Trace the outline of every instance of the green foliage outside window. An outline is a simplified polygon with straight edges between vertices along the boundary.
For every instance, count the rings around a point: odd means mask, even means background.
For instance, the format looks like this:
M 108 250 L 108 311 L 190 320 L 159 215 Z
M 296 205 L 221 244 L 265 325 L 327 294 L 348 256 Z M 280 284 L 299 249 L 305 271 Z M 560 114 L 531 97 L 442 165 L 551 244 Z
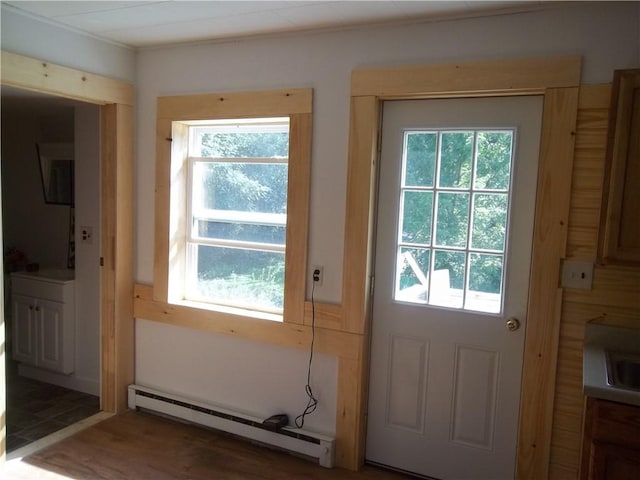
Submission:
M 429 270 L 448 270 L 451 289 L 463 290 L 466 282 L 470 291 L 501 295 L 507 228 L 507 216 L 513 142 L 513 131 L 410 131 L 405 136 L 401 205 L 402 218 L 399 238 L 402 245 L 401 252 L 412 255 L 424 278 L 428 277 Z M 400 259 L 398 278 L 400 290 L 414 286 L 419 282 L 409 263 Z
M 205 209 L 287 215 L 287 164 L 277 160 L 288 157 L 288 132 L 203 133 L 200 139 L 200 157 L 238 159 L 220 162 L 198 162 L 194 172 L 194 185 L 197 181 L 203 193 L 200 206 Z M 199 245 L 197 257 L 197 293 L 213 302 L 236 304 L 241 304 L 259 309 L 263 308 L 281 310 L 284 302 L 284 252 L 262 251 L 258 248 L 224 248 L 213 246 Z M 285 246 L 285 226 L 238 221 L 214 221 L 198 220 L 197 234 L 202 237 L 218 240 L 232 240 Z M 241 162 L 243 158 L 267 160 Z M 275 162 L 269 163 L 268 158 L 273 158 Z

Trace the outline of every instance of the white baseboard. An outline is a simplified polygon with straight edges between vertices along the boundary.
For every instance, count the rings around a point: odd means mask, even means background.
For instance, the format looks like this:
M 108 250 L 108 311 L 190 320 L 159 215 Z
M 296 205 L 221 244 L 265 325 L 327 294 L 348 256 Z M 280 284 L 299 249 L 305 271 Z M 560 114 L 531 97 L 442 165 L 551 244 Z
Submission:
M 255 441 L 317 459 L 320 465 L 331 469 L 334 464 L 335 439 L 324 435 L 295 428 L 284 427 L 276 430 L 264 427 L 263 420 L 248 415 L 172 394 L 167 393 L 138 385 L 129 385 L 128 390 L 128 406 L 132 409 L 144 409 L 223 431 Z

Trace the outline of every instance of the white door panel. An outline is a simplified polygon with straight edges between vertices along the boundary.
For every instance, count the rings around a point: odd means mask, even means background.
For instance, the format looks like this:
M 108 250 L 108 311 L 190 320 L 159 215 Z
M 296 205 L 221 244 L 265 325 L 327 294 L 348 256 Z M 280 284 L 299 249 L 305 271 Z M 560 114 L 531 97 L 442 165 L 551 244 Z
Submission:
M 542 104 L 540 96 L 472 99 L 393 101 L 384 103 L 378 203 L 370 381 L 366 460 L 431 477 L 446 479 L 505 479 L 514 477 L 523 348 L 534 212 Z M 505 324 L 512 316 L 520 321 L 521 329 L 511 332 Z M 508 165 L 506 151 L 513 154 Z

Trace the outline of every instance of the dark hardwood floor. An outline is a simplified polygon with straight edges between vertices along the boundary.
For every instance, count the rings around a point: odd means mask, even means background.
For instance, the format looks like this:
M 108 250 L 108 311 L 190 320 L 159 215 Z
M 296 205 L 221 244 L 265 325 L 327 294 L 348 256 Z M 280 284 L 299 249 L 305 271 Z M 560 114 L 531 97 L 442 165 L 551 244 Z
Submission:
M 119 480 L 123 479 L 144 480 L 182 479 L 203 480 L 260 480 L 264 479 L 353 480 L 397 480 L 409 478 L 403 475 L 366 466 L 359 473 L 337 469 L 326 469 L 308 460 L 247 442 L 229 435 L 192 425 L 188 425 L 147 413 L 131 411 L 105 420 L 49 447 L 21 459 L 9 462 L 0 473 L 0 477 L 8 479 L 92 479 Z

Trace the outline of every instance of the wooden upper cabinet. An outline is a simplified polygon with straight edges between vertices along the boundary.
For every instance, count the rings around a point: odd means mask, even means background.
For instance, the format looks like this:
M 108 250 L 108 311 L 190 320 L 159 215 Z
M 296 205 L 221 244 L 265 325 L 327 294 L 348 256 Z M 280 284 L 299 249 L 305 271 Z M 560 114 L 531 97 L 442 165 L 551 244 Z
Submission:
M 603 201 L 601 211 L 598 256 L 601 263 L 640 265 L 640 69 L 615 71 L 613 89 L 603 191 Z

